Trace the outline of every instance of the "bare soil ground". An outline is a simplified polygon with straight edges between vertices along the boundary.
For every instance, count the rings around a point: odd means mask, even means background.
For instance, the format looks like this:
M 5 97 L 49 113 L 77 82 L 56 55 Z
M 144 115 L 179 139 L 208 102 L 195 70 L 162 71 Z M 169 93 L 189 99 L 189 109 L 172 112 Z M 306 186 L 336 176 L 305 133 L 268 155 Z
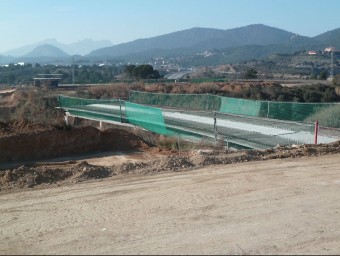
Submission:
M 325 156 L 278 159 L 264 161 L 212 166 L 179 173 L 165 173 L 151 176 L 132 175 L 110 178 L 94 182 L 88 182 L 46 189 L 33 189 L 9 193 L 4 191 L 0 193 L 0 246 L 2 254 L 340 254 L 340 248 L 340 190 L 339 154 Z
M 17 106 L 19 102 L 21 97 L 23 97 L 23 92 L 16 91 L 16 89 L 1 89 L 0 92 L 0 107 L 7 107 L 9 108 Z
M 39 125 L 22 120 L 0 124 L 0 159 L 5 159 L 0 166 L 0 246 L 2 254 L 340 254 L 340 248 L 340 170 L 340 141 L 331 144 L 280 146 L 272 149 L 229 152 L 214 150 L 193 150 L 180 152 L 153 147 L 132 133 L 118 129 L 99 130 L 92 127 L 83 127 L 66 130 L 55 127 Z M 74 155 L 75 151 L 83 154 Z

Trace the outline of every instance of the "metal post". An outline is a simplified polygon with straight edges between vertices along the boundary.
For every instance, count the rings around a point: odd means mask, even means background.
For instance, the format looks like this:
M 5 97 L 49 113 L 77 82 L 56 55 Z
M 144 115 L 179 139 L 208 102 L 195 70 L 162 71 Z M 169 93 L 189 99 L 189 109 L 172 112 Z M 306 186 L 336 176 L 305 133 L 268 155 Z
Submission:
M 68 116 L 69 115 L 65 114 L 64 118 L 66 126 L 69 126 L 69 123 Z
M 206 97 L 206 110 L 210 109 L 209 108 L 209 95 L 207 92 Z
M 269 112 L 270 108 L 269 105 L 270 107 L 269 103 L 270 104 L 268 100 L 267 113 L 267 119 L 269 116 Z
M 213 111 L 214 117 L 214 131 L 215 141 L 217 141 L 217 127 L 216 114 L 216 110 Z
M 74 71 L 74 58 L 73 56 L 72 70 L 72 84 L 74 87 L 75 82 Z
M 318 121 L 315 122 L 314 138 L 314 143 L 317 144 L 318 134 L 319 124 L 318 126 Z
M 122 123 L 123 123 L 122 113 L 121 104 L 121 100 L 119 99 L 120 113 L 121 124 Z
M 333 48 L 331 51 L 331 58 L 330 73 L 330 80 L 334 79 L 333 78 L 334 70 L 334 65 L 333 64 L 334 60 L 333 53 Z
M 180 137 L 178 133 L 178 144 L 179 156 L 181 156 L 180 142 Z

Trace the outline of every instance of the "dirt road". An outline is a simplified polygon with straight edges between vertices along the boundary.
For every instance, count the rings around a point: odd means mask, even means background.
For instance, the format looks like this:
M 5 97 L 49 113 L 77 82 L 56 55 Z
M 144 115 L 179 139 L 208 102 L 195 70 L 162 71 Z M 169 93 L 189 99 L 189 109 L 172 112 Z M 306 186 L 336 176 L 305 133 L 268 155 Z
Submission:
M 53 188 L 0 193 L 0 246 L 2 254 L 288 254 L 340 254 L 340 185 L 339 154 L 326 156 L 314 157 L 305 157 L 298 159 L 281 159 L 258 162 L 214 166 L 182 173 L 170 173 L 142 176 L 127 176 L 64 186 Z

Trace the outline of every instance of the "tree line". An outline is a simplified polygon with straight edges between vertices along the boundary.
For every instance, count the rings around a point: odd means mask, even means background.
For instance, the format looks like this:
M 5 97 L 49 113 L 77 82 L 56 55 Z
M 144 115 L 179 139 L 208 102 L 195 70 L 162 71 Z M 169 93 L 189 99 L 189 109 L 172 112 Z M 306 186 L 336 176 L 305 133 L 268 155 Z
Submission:
M 62 79 L 59 83 L 67 84 L 71 84 L 74 76 L 75 83 L 85 84 L 86 83 L 110 83 L 120 78 L 117 77 L 121 74 L 121 78 L 144 79 L 156 79 L 160 78 L 159 72 L 150 65 L 120 65 L 122 66 L 114 65 L 80 65 L 70 66 L 29 64 L 22 65 L 9 64 L 11 65 L 0 67 L 0 84 L 16 85 L 21 84 L 31 85 L 33 82 L 33 78 L 37 76 L 37 74 L 62 74 Z

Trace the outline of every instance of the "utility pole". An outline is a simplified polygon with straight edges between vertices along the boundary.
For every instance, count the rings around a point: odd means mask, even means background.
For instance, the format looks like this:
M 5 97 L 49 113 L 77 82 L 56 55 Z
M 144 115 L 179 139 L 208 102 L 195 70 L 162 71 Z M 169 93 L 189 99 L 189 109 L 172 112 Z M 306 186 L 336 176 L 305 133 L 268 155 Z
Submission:
M 334 59 L 333 48 L 331 51 L 331 58 L 330 73 L 330 80 L 333 80 L 334 72 L 334 64 L 333 66 Z
M 119 99 L 120 113 L 121 124 L 122 123 L 123 123 L 122 109 L 122 104 L 120 99 Z
M 216 114 L 216 110 L 213 111 L 214 121 L 214 134 L 215 140 L 217 143 L 217 125 Z
M 72 70 L 72 84 L 74 87 L 75 82 L 74 69 L 74 58 L 73 56 Z

